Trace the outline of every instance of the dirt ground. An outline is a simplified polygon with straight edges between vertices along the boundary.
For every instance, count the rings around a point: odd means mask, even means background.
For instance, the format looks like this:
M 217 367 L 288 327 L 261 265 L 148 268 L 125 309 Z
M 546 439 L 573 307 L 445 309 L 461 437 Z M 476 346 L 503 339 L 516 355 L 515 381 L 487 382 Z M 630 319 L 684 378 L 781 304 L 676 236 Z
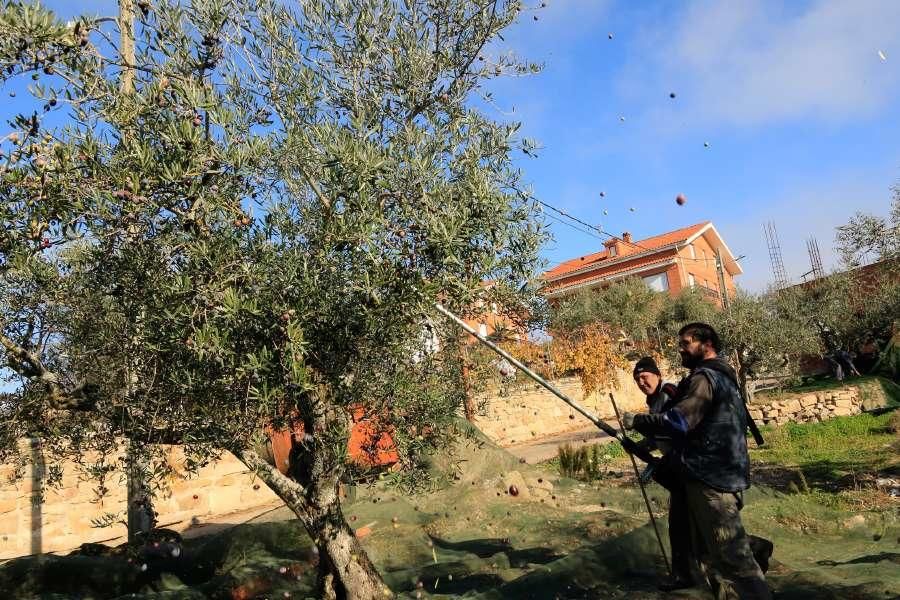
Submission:
M 576 448 L 587 445 L 608 443 L 614 439 L 595 426 L 591 425 L 587 427 L 543 437 L 523 443 L 508 446 L 504 449 L 518 458 L 523 459 L 529 464 L 537 464 L 551 459 L 557 456 L 559 447 L 566 444 Z M 611 426 L 618 428 L 616 421 L 607 421 Z

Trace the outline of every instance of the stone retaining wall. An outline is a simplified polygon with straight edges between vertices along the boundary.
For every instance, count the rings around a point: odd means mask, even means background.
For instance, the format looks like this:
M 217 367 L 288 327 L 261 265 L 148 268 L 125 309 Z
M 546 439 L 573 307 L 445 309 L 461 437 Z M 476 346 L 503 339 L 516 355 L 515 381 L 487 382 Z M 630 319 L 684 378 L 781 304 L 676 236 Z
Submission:
M 484 412 L 476 417 L 476 426 L 498 445 L 509 446 L 556 434 L 593 426 L 588 420 L 544 388 L 529 380 L 527 383 L 505 395 L 494 390 L 480 398 L 485 404 Z M 586 396 L 577 377 L 561 378 L 552 382 L 563 393 L 603 419 L 613 419 L 615 415 L 608 394 L 613 391 L 620 411 L 646 412 L 646 400 L 635 384 L 629 371 L 617 371 L 615 386 Z
M 124 513 L 126 506 L 126 489 L 120 472 L 111 473 L 107 485 L 111 490 L 102 500 L 98 500 L 94 491 L 95 484 L 81 480 L 74 465 L 64 465 L 61 488 L 44 487 L 42 466 L 26 467 L 25 477 L 14 483 L 9 482 L 13 467 L 0 465 L 0 560 L 44 552 L 68 552 L 87 542 L 102 542 L 114 545 L 125 541 L 126 529 L 120 524 L 102 528 L 93 527 L 92 521 L 110 513 Z M 189 480 L 180 474 L 171 479 L 169 492 L 156 500 L 155 508 L 159 514 L 159 526 L 181 531 L 192 525 L 214 523 L 217 517 L 231 513 L 276 505 L 281 501 L 232 455 L 226 453 L 219 461 L 202 469 Z M 168 449 L 170 463 L 177 465 L 184 459 L 179 447 Z M 45 498 L 43 503 L 32 502 L 41 492 Z
M 125 541 L 126 531 L 124 525 L 118 524 L 102 528 L 93 527 L 92 522 L 110 513 L 124 514 L 126 506 L 126 490 L 121 472 L 110 473 L 106 486 L 111 489 L 102 500 L 96 498 L 94 483 L 81 480 L 75 465 L 63 465 L 63 476 L 60 488 L 44 487 L 42 466 L 26 468 L 25 477 L 11 483 L 12 466 L 0 466 L 0 560 L 44 552 L 68 552 L 87 542 L 100 542 L 114 545 Z M 181 531 L 193 525 L 217 522 L 217 518 L 226 514 L 277 505 L 280 501 L 266 486 L 259 483 L 234 456 L 225 453 L 218 462 L 205 468 L 188 480 L 183 474 L 169 481 L 169 492 L 155 501 L 155 508 L 159 514 L 159 526 Z M 507 395 L 490 394 L 483 414 L 478 417 L 476 424 L 487 436 L 505 446 L 526 442 L 535 438 L 591 426 L 590 422 L 547 391 L 530 382 Z M 602 418 L 611 419 L 614 415 L 608 396 L 609 390 L 615 393 L 620 410 L 640 411 L 646 409 L 644 398 L 636 388 L 630 374 L 623 371 L 617 375 L 617 386 L 585 397 L 578 377 L 564 378 L 554 382 L 565 393 Z M 179 447 L 172 447 L 168 449 L 170 463 L 177 466 L 184 460 Z M 44 503 L 33 503 L 36 493 L 44 493 Z M 39 454 L 35 446 L 31 454 L 37 458 Z M 31 443 L 24 441 L 26 453 Z
M 882 389 L 877 384 L 861 385 L 848 384 L 840 388 L 800 393 L 757 394 L 750 408 L 750 414 L 758 423 L 779 425 L 789 422 L 819 422 L 838 416 L 849 416 L 887 404 Z

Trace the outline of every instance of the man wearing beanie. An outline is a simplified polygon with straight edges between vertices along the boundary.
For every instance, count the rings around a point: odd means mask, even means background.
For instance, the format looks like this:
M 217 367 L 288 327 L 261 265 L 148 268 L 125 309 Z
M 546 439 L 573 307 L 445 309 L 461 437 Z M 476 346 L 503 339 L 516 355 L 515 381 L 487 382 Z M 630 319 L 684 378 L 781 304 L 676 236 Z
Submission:
M 675 405 L 658 414 L 623 413 L 622 419 L 625 429 L 634 429 L 646 436 L 665 434 L 678 441 L 673 457 L 666 463 L 672 466 L 685 497 L 694 551 L 706 569 L 708 582 L 717 600 L 772 600 L 764 575 L 773 548 L 770 541 L 757 538 L 763 544 L 754 549 L 754 540 L 744 530 L 740 512 L 743 505 L 743 491 L 750 487 L 750 464 L 746 438 L 750 418 L 733 368 L 720 355 L 722 343 L 712 326 L 700 322 L 687 324 L 679 331 L 678 345 L 682 363 L 691 372 L 679 385 Z
M 659 584 L 659 590 L 670 591 L 693 587 L 695 583 L 696 560 L 691 544 L 691 535 L 685 495 L 677 480 L 674 485 L 666 481 L 670 496 L 668 521 L 671 552 L 672 578 Z M 677 389 L 675 385 L 664 381 L 655 360 L 648 356 L 642 358 L 634 365 L 633 376 L 638 387 L 645 395 L 650 414 L 660 414 L 672 408 L 677 402 L 676 395 Z M 659 450 L 665 454 L 671 450 L 671 437 L 662 435 L 651 435 L 646 438 L 648 445 Z

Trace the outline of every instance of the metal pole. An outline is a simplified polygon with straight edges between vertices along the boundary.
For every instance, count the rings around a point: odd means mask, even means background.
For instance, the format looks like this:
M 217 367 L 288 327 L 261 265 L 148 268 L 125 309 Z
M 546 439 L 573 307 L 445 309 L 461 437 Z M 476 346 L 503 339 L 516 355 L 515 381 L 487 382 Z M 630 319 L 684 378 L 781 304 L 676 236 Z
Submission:
M 589 412 L 576 402 L 568 398 L 554 386 L 495 344 L 478 333 L 463 320 L 436 302 L 435 308 L 479 341 L 507 360 L 539 384 L 587 418 L 595 425 L 606 433 L 620 442 L 629 455 L 653 526 L 668 573 L 673 574 L 667 557 L 650 503 L 645 490 L 634 458 L 637 448 L 634 442 L 625 436 L 617 406 L 611 392 L 610 397 L 620 427 L 622 431 L 618 431 Z M 637 455 L 643 460 L 651 462 L 656 460 L 646 452 L 645 456 Z
M 441 305 L 436 303 L 435 308 L 479 341 L 507 360 L 539 384 L 584 416 L 600 429 L 621 442 L 625 439 L 616 429 L 592 414 L 576 402 L 566 396 L 554 386 L 495 344 L 477 332 L 464 321 Z
M 726 311 L 729 307 L 729 301 L 724 272 L 724 266 L 721 255 L 721 250 L 717 246 L 715 253 L 716 266 L 722 303 L 722 306 Z
M 634 473 L 642 494 L 653 527 L 666 568 L 670 576 L 674 575 L 663 544 L 656 520 L 635 460 L 633 455 L 629 454 L 630 461 L 633 467 Z M 621 420 L 620 414 L 613 393 L 609 392 L 609 397 L 615 413 L 617 421 L 624 435 L 625 428 Z

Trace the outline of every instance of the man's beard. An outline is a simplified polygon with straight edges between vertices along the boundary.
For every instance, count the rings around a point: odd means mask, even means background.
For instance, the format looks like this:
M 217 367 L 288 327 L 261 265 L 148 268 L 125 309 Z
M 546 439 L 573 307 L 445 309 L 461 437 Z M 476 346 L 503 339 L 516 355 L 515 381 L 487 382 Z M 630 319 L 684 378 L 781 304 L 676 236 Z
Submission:
M 692 354 L 688 353 L 680 353 L 681 358 L 683 366 L 690 369 L 695 367 L 701 362 L 701 358 Z

